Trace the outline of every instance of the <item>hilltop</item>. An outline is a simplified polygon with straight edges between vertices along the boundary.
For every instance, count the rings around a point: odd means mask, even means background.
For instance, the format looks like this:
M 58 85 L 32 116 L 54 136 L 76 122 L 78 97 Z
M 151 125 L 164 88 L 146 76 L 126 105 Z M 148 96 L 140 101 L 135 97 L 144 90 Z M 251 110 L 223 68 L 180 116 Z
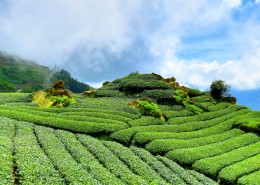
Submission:
M 89 85 L 79 82 L 71 76 L 69 72 L 63 69 L 51 69 L 45 66 L 40 65 L 32 61 L 26 60 L 19 57 L 4 53 L 0 51 L 0 92 L 14 92 L 18 91 L 27 92 L 33 92 L 40 89 L 44 89 L 50 86 L 54 82 L 58 80 L 63 80 L 67 84 L 67 88 L 72 91 L 78 93 L 91 89 Z

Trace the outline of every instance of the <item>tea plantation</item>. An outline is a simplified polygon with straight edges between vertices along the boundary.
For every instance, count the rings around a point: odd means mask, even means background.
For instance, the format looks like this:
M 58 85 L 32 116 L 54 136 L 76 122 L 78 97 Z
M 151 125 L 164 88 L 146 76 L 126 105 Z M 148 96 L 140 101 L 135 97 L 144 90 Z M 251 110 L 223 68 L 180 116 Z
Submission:
M 32 94 L 18 93 L 0 93 L 0 184 L 107 184 L 111 185 L 122 184 L 192 184 L 196 185 L 225 184 L 254 185 L 260 184 L 260 138 L 258 129 L 251 130 L 245 129 L 240 125 L 254 123 L 259 127 L 260 112 L 252 110 L 246 107 L 225 102 L 218 103 L 201 94 L 191 97 L 193 105 L 204 112 L 199 113 L 181 104 L 164 104 L 170 98 L 168 93 L 164 95 L 158 90 L 153 89 L 157 82 L 153 79 L 148 85 L 150 89 L 144 92 L 145 84 L 138 89 L 139 96 L 129 96 L 125 93 L 135 89 L 136 83 L 125 79 L 124 83 L 118 80 L 97 92 L 92 98 L 79 94 L 74 95 L 76 102 L 68 107 L 62 108 L 55 107 L 43 108 L 32 103 Z M 163 119 L 146 115 L 133 106 L 129 106 L 129 102 L 139 98 L 140 93 L 146 93 L 147 97 L 153 91 L 158 94 L 157 102 L 163 102 L 157 105 Z M 159 85 L 165 92 L 173 91 L 172 87 L 161 81 Z M 139 83 L 143 79 L 138 79 Z

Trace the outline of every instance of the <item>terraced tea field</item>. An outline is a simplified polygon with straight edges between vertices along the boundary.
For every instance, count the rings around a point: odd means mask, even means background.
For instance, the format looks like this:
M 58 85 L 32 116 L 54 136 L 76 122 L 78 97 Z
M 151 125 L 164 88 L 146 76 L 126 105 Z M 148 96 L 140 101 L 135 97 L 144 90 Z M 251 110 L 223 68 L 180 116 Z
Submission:
M 40 108 L 30 102 L 30 94 L 8 94 L 0 94 L 0 184 L 195 184 L 228 184 L 253 185 L 260 184 L 260 140 L 259 133 L 246 132 L 234 127 L 234 123 L 243 120 L 256 120 L 260 118 L 260 112 L 254 111 L 243 106 L 233 105 L 226 103 L 196 102 L 209 111 L 196 115 L 180 106 L 172 106 L 160 105 L 161 110 L 166 118 L 166 123 L 156 118 L 141 115 L 136 109 L 130 108 L 127 104 L 132 99 L 120 98 L 86 98 L 77 95 L 77 103 L 68 108 Z

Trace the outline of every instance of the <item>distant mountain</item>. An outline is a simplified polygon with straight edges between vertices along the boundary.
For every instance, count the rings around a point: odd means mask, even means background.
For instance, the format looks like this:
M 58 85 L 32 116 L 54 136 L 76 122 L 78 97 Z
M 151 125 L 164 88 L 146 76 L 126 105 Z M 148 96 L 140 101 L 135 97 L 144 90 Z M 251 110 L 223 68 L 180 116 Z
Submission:
M 32 61 L 26 60 L 19 57 L 15 56 L 2 52 L 0 52 L 0 92 L 14 92 L 18 91 L 27 92 L 32 92 L 41 89 L 45 89 L 49 87 L 52 83 L 58 80 L 62 80 L 66 83 L 66 88 L 76 93 L 80 93 L 92 89 L 89 85 L 77 81 L 75 78 L 71 77 L 70 73 L 63 69 L 54 68 L 56 69 L 51 69 L 45 66 L 40 65 Z

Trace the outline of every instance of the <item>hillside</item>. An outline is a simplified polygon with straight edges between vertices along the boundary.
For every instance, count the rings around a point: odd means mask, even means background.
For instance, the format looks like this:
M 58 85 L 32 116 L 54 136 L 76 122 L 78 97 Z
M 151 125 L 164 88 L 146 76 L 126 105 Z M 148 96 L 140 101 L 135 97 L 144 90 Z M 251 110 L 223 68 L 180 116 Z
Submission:
M 178 85 L 175 78 L 165 79 L 155 74 L 145 74 L 133 73 L 127 76 L 110 82 L 105 82 L 103 88 L 73 95 L 77 102 L 65 108 L 45 108 L 39 107 L 32 103 L 32 94 L 26 93 L 0 93 L 0 152 L 1 166 L 0 184 L 157 184 L 190 184 L 194 185 L 227 184 L 252 185 L 260 184 L 259 172 L 260 168 L 260 141 L 259 130 L 260 112 L 252 110 L 244 106 L 213 99 L 210 94 Z
M 62 69 L 49 69 L 48 67 L 39 65 L 34 62 L 22 59 L 21 58 L 4 53 L 0 52 L 0 92 L 14 92 L 18 91 L 27 92 L 33 92 L 40 89 L 44 89 L 48 87 L 52 83 L 58 80 L 62 80 L 67 83 L 67 88 L 74 92 L 79 93 L 91 89 L 91 87 L 83 83 L 79 82 L 75 79 L 66 71 Z

